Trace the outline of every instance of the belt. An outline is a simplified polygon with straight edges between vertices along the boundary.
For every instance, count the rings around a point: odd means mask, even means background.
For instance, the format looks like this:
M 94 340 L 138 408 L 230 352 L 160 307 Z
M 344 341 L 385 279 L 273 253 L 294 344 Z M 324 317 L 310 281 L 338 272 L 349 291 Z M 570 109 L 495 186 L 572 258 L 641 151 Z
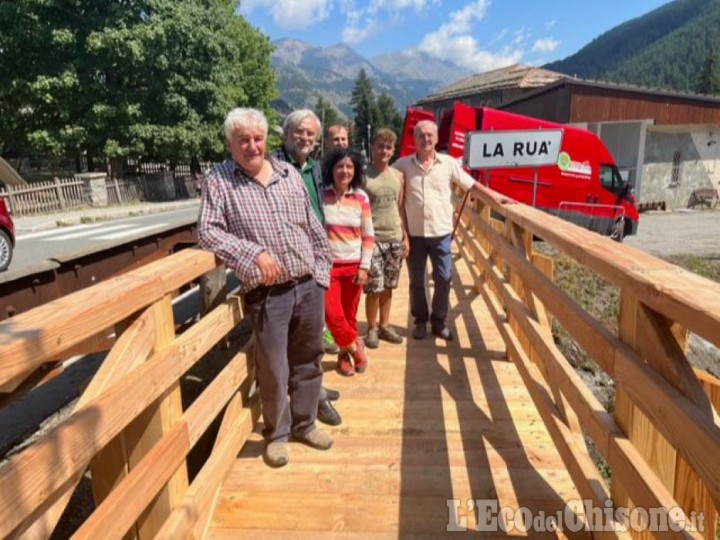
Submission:
M 278 296 L 288 292 L 298 285 L 307 282 L 313 278 L 312 274 L 308 274 L 298 278 L 294 278 L 288 281 L 270 286 L 259 286 L 245 294 L 245 299 L 247 303 L 253 304 L 264 300 L 270 296 Z

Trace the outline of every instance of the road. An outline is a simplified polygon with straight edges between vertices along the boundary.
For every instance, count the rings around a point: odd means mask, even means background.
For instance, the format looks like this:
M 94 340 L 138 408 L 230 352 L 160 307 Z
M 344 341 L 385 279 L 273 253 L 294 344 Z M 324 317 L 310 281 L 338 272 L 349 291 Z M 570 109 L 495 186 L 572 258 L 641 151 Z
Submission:
M 658 212 L 641 213 L 638 235 L 626 237 L 625 243 L 647 252 L 661 257 L 670 255 L 691 254 L 701 257 L 720 257 L 720 211 L 715 210 L 699 211 Z
M 157 232 L 176 224 L 196 220 L 198 211 L 196 206 L 173 211 L 78 225 L 28 233 L 22 233 L 18 235 L 10 271 L 17 271 L 51 258 L 74 254 L 88 250 L 93 247 L 97 247 L 120 243 L 124 240 Z

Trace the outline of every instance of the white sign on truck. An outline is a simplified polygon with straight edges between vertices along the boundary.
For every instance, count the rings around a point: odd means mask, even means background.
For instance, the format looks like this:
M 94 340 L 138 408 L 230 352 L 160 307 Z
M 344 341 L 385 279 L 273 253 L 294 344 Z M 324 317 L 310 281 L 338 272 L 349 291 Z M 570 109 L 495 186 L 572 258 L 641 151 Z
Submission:
M 464 149 L 464 165 L 470 169 L 510 168 L 519 167 L 534 167 L 557 164 L 558 156 L 561 149 L 563 129 L 558 129 L 544 130 L 500 131 L 476 131 L 467 133 Z

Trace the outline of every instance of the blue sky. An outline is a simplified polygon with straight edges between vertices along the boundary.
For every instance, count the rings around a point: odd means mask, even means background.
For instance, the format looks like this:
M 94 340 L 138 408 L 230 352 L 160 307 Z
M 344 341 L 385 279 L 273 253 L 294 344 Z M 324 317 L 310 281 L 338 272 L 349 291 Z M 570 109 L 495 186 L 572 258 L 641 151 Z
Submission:
M 452 61 L 475 72 L 480 72 L 516 63 L 539 65 L 571 55 L 599 35 L 621 23 L 649 12 L 669 1 L 666 0 L 334 0 L 242 0 L 239 12 L 272 39 L 295 38 L 323 47 L 345 42 L 368 59 L 380 54 L 412 49 L 419 49 L 439 59 Z

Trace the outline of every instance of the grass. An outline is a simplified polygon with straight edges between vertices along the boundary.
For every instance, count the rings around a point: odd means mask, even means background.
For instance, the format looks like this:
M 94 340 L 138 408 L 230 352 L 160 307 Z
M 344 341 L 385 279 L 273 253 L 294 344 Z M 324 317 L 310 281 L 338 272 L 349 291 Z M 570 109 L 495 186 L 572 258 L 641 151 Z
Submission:
M 720 258 L 703 258 L 693 255 L 679 255 L 666 258 L 669 262 L 716 282 L 720 282 Z

